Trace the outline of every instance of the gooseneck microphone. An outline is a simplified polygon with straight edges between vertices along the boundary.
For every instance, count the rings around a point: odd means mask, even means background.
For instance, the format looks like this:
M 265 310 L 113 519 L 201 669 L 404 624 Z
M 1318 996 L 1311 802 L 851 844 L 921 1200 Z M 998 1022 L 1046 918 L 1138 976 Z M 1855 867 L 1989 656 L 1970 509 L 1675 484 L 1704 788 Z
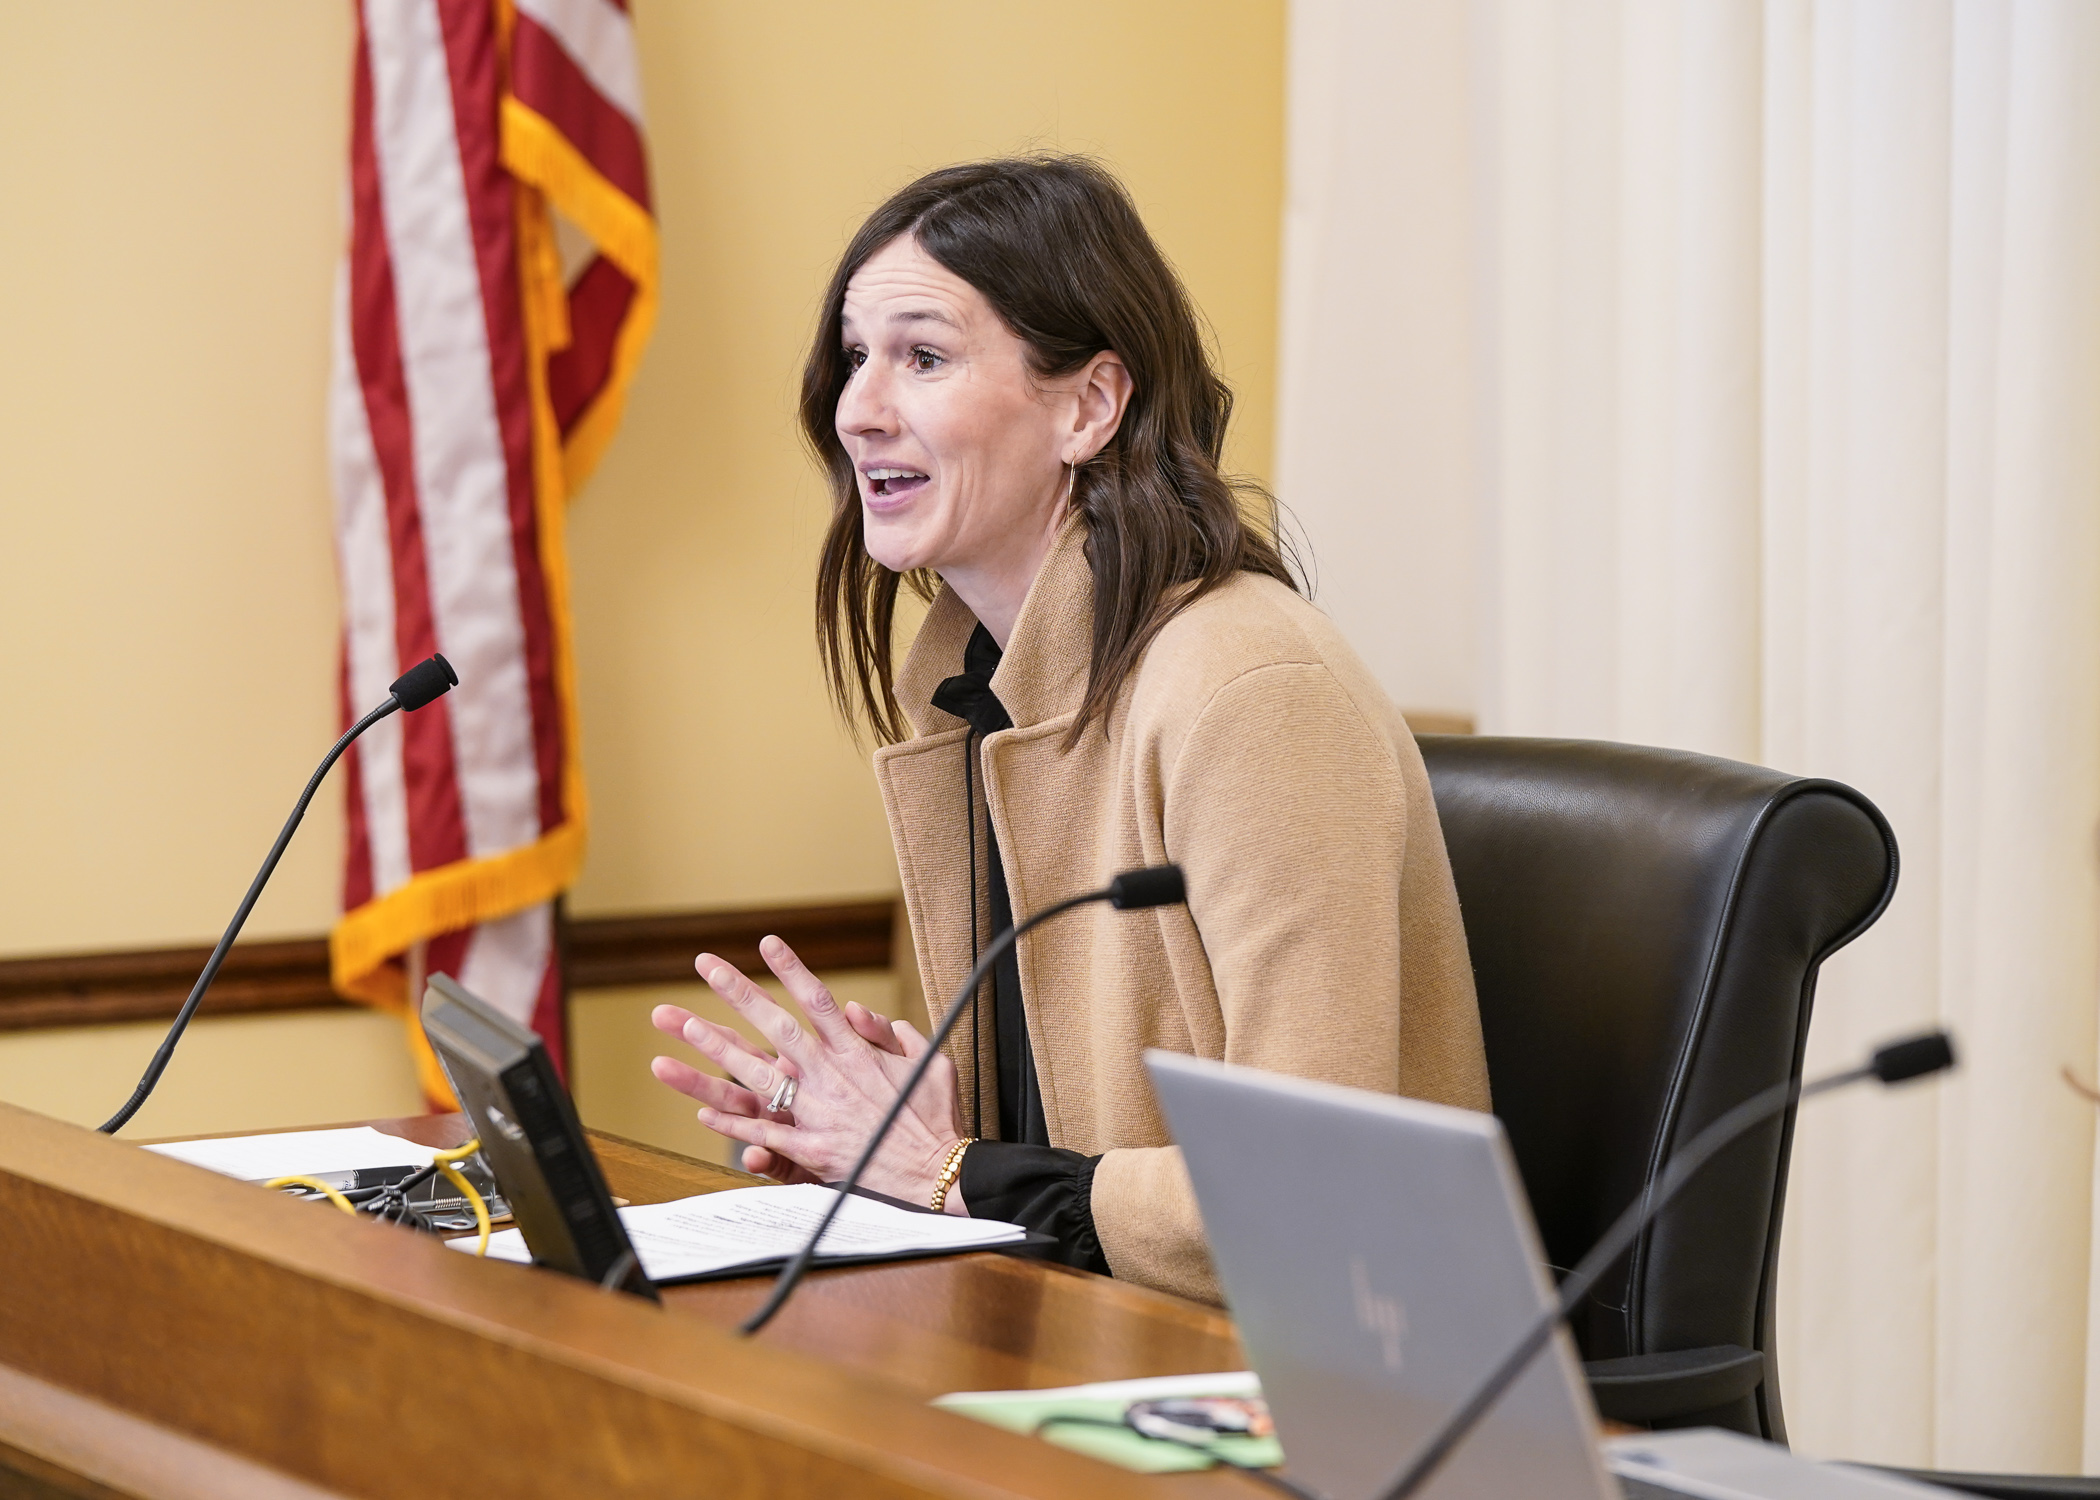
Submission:
M 1775 1085 L 1719 1116 L 1674 1157 L 1653 1190 L 1631 1203 L 1563 1282 L 1555 1306 L 1539 1318 L 1467 1400 L 1459 1405 L 1382 1494 L 1382 1500 L 1409 1500 L 1438 1469 L 1548 1343 L 1558 1325 L 1573 1312 L 1599 1278 L 1704 1165 L 1743 1134 L 1797 1101 L 1872 1078 L 1889 1085 L 1950 1069 L 1956 1061 L 1951 1039 L 1945 1031 L 1934 1031 L 1892 1043 L 1877 1050 L 1866 1064 L 1804 1085 L 1794 1081 Z
M 980 986 L 993 964 L 1025 933 L 1079 906 L 1106 901 L 1120 911 L 1181 904 L 1186 898 L 1183 871 L 1173 864 L 1124 871 L 1101 889 L 1065 899 L 1004 930 L 990 942 L 963 983 L 924 1051 L 843 1182 L 815 1231 L 779 1275 L 765 1303 L 740 1325 L 739 1332 L 748 1336 L 761 1330 L 787 1301 L 813 1261 L 817 1247 L 965 1011 L 975 1006 Z
M 456 672 L 442 654 L 435 654 L 414 665 L 391 685 L 389 700 L 351 729 L 323 761 L 320 770 L 322 774 L 349 743 L 367 727 L 397 708 L 408 713 L 419 710 L 446 693 L 459 682 Z
M 442 655 L 433 655 L 411 668 L 392 684 L 389 698 L 350 727 L 325 755 L 310 779 L 275 842 L 130 1099 L 97 1130 L 110 1135 L 129 1122 L 150 1096 L 172 1057 L 174 1051 L 278 863 L 324 777 L 348 747 L 369 727 L 398 710 L 414 711 L 427 705 L 459 683 L 457 674 Z

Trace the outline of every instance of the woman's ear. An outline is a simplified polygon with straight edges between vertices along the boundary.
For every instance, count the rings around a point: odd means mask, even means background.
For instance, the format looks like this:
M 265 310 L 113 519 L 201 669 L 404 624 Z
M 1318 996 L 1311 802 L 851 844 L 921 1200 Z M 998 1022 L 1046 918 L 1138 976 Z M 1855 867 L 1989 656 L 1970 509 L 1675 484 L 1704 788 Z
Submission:
M 1079 373 L 1076 384 L 1077 399 L 1071 442 L 1064 462 L 1075 465 L 1091 459 L 1111 441 L 1118 430 L 1134 386 L 1126 366 L 1113 350 L 1097 353 Z

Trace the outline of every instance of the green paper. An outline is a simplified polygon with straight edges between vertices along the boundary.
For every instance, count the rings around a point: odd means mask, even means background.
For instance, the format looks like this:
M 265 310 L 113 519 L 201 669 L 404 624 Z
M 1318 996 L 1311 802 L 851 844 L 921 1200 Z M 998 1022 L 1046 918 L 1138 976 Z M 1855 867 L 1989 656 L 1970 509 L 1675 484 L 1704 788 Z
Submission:
M 1250 1374 L 1236 1373 L 1160 1378 L 1033 1391 L 963 1392 L 936 1398 L 935 1405 L 1025 1435 L 1032 1434 L 1056 1444 L 1133 1471 L 1151 1473 L 1205 1470 L 1221 1459 L 1241 1466 L 1274 1467 L 1284 1461 L 1281 1446 L 1274 1437 L 1221 1436 L 1201 1449 L 1167 1440 L 1149 1438 L 1121 1424 L 1123 1415 L 1133 1401 L 1260 1394 Z M 1114 1425 L 1040 1425 L 1050 1417 L 1080 1417 Z

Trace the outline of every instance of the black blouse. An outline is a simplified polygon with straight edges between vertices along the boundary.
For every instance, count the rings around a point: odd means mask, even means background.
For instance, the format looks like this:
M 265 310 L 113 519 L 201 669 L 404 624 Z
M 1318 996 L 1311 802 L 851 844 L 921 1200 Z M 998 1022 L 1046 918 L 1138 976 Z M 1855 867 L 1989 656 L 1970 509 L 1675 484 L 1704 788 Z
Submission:
M 1007 1220 L 1055 1239 L 1054 1260 L 1107 1275 L 1110 1271 L 1096 1236 L 1091 1209 L 1091 1182 L 1100 1158 L 1051 1145 L 1026 1028 L 1016 954 L 1011 949 L 995 963 L 991 976 L 998 1139 L 980 1139 L 964 1153 L 958 1187 L 972 1215 Z M 965 766 L 976 766 L 976 739 L 1013 726 L 989 684 L 1003 653 L 986 628 L 979 624 L 965 647 L 964 672 L 943 681 L 932 697 L 933 705 L 969 723 Z M 995 935 L 1013 924 L 1011 905 L 998 844 L 987 819 L 984 842 L 990 903 L 987 931 Z M 975 792 L 965 784 L 973 822 Z M 976 869 L 969 871 L 974 906 Z M 971 1129 L 983 1136 L 981 1119 Z M 978 944 L 973 916 L 973 951 Z

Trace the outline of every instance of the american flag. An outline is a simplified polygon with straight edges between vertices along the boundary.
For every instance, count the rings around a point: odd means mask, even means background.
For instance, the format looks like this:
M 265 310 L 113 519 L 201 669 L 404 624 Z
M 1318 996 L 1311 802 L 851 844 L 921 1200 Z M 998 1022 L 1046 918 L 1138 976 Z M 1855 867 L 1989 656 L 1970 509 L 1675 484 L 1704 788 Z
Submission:
M 329 417 L 344 614 L 342 707 L 346 723 L 378 701 L 405 666 L 441 650 L 459 671 L 459 688 L 418 714 L 385 719 L 358 742 L 348 761 L 349 830 L 343 916 L 331 939 L 334 984 L 346 995 L 409 1012 L 422 975 L 443 971 L 541 1033 L 558 1060 L 563 1056 L 563 992 L 552 904 L 580 868 L 585 828 L 563 533 L 564 507 L 612 436 L 654 316 L 658 243 L 648 188 L 634 32 L 621 0 L 357 0 L 347 249 L 338 283 Z M 552 215 L 558 212 L 591 246 L 580 267 L 565 269 Z M 449 1094 L 414 1020 L 408 1029 L 432 1100 Z

